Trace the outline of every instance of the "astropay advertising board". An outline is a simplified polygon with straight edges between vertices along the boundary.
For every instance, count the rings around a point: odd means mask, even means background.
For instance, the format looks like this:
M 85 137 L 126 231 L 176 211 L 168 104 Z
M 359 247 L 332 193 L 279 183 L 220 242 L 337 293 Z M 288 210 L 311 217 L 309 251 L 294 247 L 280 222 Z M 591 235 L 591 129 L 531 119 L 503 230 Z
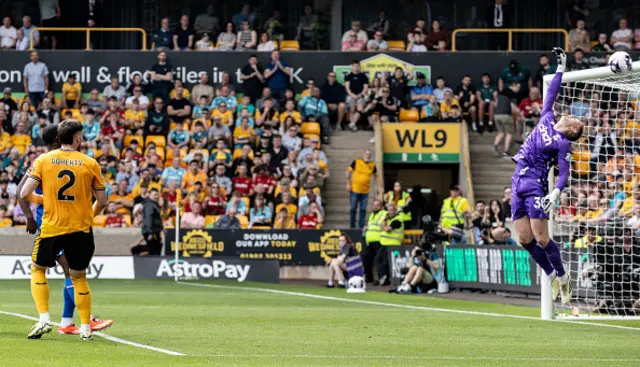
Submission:
M 134 264 L 133 257 L 129 256 L 94 256 L 87 270 L 87 277 L 91 279 L 134 279 Z M 0 279 L 30 279 L 31 265 L 32 261 L 30 256 L 20 256 L 4 255 L 0 257 Z M 60 266 L 46 270 L 48 279 L 64 279 L 64 274 Z

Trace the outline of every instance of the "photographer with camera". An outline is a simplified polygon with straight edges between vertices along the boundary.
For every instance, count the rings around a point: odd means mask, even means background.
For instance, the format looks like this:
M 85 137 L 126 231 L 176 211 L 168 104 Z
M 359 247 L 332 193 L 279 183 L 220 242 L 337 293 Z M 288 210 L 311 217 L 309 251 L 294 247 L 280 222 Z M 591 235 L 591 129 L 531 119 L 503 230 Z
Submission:
M 433 289 L 437 289 L 438 283 L 443 276 L 442 267 L 437 255 L 433 250 L 433 246 L 423 238 L 420 246 L 414 247 L 411 253 L 410 265 L 402 282 L 396 289 L 390 291 L 390 293 L 399 293 L 403 294 L 416 293 L 426 293 Z
M 382 201 L 377 199 L 373 203 L 373 210 L 370 214 L 366 225 L 363 229 L 363 233 L 366 241 L 366 247 L 364 251 L 363 257 L 366 279 L 367 282 L 373 282 L 373 263 L 380 245 L 380 239 L 382 230 L 382 226 L 387 214 L 387 211 L 383 209 Z
M 393 204 L 387 204 L 387 214 L 385 219 L 383 222 L 382 231 L 380 239 L 380 246 L 378 249 L 375 259 L 375 264 L 378 275 L 378 285 L 385 286 L 390 284 L 389 273 L 389 258 L 387 246 L 401 246 L 404 236 L 404 218 L 402 213 L 398 213 L 397 207 Z

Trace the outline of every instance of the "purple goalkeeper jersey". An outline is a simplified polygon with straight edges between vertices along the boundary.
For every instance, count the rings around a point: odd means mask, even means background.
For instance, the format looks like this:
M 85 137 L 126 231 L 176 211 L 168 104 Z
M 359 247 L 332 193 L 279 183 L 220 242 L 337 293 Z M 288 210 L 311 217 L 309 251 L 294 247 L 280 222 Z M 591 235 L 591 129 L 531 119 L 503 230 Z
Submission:
M 541 207 L 541 199 L 548 193 L 548 172 L 557 162 L 559 169 L 559 177 L 555 187 L 561 191 L 566 185 L 569 175 L 572 150 L 571 142 L 560 132 L 553 128 L 556 122 L 553 110 L 553 104 L 561 86 L 562 78 L 562 73 L 556 73 L 549 87 L 548 93 L 544 100 L 542 113 L 536 128 L 532 131 L 516 155 L 512 159 L 518 164 L 512 179 L 512 214 L 514 220 L 526 215 L 532 218 L 548 218 Z

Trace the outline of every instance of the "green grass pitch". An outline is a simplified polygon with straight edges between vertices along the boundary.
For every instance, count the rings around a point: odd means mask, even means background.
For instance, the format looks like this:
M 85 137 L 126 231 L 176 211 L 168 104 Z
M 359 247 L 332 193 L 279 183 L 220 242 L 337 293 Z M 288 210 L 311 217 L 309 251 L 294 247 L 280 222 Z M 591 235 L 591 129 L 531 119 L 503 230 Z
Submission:
M 57 336 L 57 330 L 39 340 L 27 340 L 26 335 L 34 321 L 0 313 L 0 367 L 125 366 L 388 366 L 581 366 L 640 366 L 640 322 L 598 322 L 602 325 L 539 321 L 539 309 L 487 303 L 447 300 L 430 297 L 393 295 L 375 292 L 348 296 L 343 290 L 300 286 L 201 282 L 207 286 L 194 286 L 166 281 L 91 281 L 94 312 L 101 317 L 115 319 L 115 324 L 105 332 L 118 341 L 97 337 L 84 343 L 76 336 Z M 0 281 L 0 311 L 37 316 L 30 294 L 28 281 Z M 58 322 L 62 306 L 61 281 L 50 281 L 52 320 Z M 183 354 L 178 357 L 122 342 L 137 343 Z M 273 293 L 242 288 L 253 287 L 286 291 Z M 462 313 L 444 312 L 433 308 L 466 311 Z M 334 297 L 355 300 L 348 302 L 332 299 Z M 605 325 L 621 325 L 629 328 L 612 328 Z M 517 315 L 525 318 L 504 317 L 498 315 Z

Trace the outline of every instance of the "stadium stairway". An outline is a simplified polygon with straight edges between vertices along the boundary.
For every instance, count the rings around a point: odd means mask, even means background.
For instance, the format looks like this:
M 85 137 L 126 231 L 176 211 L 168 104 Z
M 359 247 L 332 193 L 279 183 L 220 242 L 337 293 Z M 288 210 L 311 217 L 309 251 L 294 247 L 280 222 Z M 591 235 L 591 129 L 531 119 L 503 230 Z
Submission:
M 492 149 L 492 144 L 495 137 L 495 133 L 486 133 L 481 135 L 476 133 L 471 133 L 469 137 L 469 143 L 471 163 L 471 171 L 474 196 L 475 200 L 482 200 L 489 204 L 490 200 L 502 198 L 504 186 L 511 186 L 511 177 L 515 168 L 515 164 L 509 159 L 496 156 Z M 513 154 L 518 145 L 511 149 Z
M 373 137 L 371 132 L 360 131 L 356 133 L 348 131 L 333 131 L 331 137 L 331 144 L 323 147 L 328 159 L 330 172 L 330 177 L 325 186 L 324 194 L 326 202 L 325 211 L 325 228 L 339 228 L 343 229 L 349 227 L 349 194 L 346 190 L 346 169 L 356 157 L 361 159 L 364 149 L 374 149 L 374 145 L 368 141 Z M 368 208 L 372 206 L 373 195 L 370 195 Z

